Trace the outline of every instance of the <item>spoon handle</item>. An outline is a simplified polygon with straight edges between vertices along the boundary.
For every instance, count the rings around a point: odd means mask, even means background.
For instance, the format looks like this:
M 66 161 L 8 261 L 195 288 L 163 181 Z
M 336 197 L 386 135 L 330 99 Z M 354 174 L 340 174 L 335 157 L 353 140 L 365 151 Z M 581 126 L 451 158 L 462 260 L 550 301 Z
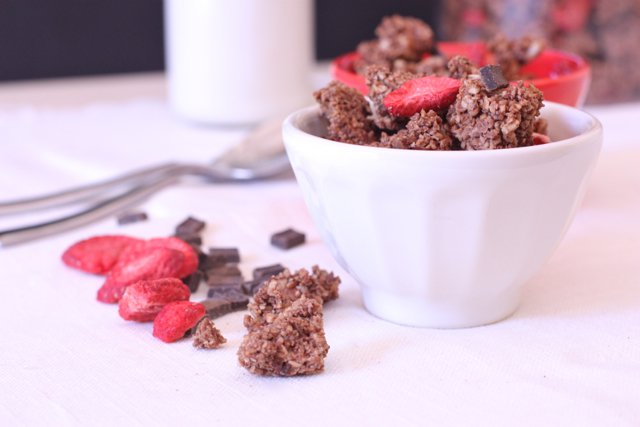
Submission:
M 102 181 L 69 189 L 35 197 L 3 202 L 0 202 L 0 215 L 7 214 L 14 214 L 58 207 L 75 203 L 89 201 L 98 197 L 104 198 L 106 193 L 112 193 L 119 189 L 121 192 L 125 186 L 131 188 L 136 185 L 140 185 L 153 179 L 157 179 L 165 175 L 170 174 L 182 166 L 174 162 L 146 168 L 134 171 L 117 177 Z
M 160 190 L 175 183 L 181 177 L 174 175 L 170 175 L 161 178 L 151 184 L 147 183 L 141 185 L 124 193 L 98 203 L 87 209 L 74 214 L 43 223 L 0 231 L 0 249 L 13 245 L 70 230 L 86 225 L 130 208 Z

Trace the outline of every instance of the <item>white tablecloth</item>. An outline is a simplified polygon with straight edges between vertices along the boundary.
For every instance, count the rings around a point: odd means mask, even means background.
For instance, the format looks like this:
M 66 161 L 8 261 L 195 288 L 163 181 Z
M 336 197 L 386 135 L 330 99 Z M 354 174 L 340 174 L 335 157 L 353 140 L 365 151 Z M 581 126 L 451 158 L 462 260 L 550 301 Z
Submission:
M 339 268 L 318 236 L 292 177 L 253 184 L 205 184 L 193 179 L 158 194 L 141 207 L 151 216 L 147 222 L 119 227 L 112 218 L 75 231 L 0 251 L 0 425 L 493 425 L 595 425 L 638 426 L 640 420 L 640 103 L 591 109 L 605 126 L 605 145 L 584 203 L 567 235 L 549 263 L 527 284 L 522 305 L 512 317 L 493 325 L 462 330 L 435 330 L 398 326 L 378 319 L 365 312 L 356 283 Z M 343 280 L 340 299 L 325 306 L 325 330 L 330 347 L 324 374 L 293 378 L 263 378 L 252 375 L 238 365 L 236 352 L 243 336 L 242 313 L 234 313 L 215 321 L 229 342 L 221 349 L 210 351 L 194 350 L 189 339 L 168 345 L 151 336 L 152 325 L 122 321 L 115 306 L 98 303 L 94 296 L 103 279 L 66 268 L 60 261 L 61 252 L 74 241 L 97 234 L 122 233 L 143 237 L 166 236 L 189 214 L 206 220 L 205 246 L 238 246 L 243 258 L 240 265 L 246 276 L 256 266 L 280 262 L 294 269 L 316 264 L 339 273 Z M 171 117 L 161 96 L 54 105 L 22 103 L 14 86 L 0 87 L 0 198 L 4 200 L 32 195 L 117 174 L 135 167 L 167 160 L 207 161 L 241 138 L 245 131 L 190 126 Z M 270 233 L 291 226 L 307 233 L 308 244 L 287 252 L 270 247 Z M 26 218 L 0 217 L 0 228 L 24 222 Z M 205 298 L 205 286 L 192 299 Z M 13 98 L 2 104 L 3 90 Z M 54 95 L 66 100 L 65 90 Z

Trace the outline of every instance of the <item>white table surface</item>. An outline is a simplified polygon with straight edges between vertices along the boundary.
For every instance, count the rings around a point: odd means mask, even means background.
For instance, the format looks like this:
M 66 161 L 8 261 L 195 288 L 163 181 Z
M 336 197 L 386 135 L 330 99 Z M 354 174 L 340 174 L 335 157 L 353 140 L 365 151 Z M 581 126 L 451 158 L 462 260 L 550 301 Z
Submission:
M 294 179 L 288 178 L 246 185 L 210 185 L 192 179 L 156 195 L 141 207 L 151 216 L 148 222 L 119 227 L 112 218 L 78 230 L 0 251 L 0 425 L 494 425 L 595 425 L 638 426 L 640 420 L 640 103 L 589 109 L 604 123 L 605 145 L 584 202 L 568 234 L 549 262 L 526 286 L 523 304 L 513 316 L 494 325 L 460 330 L 434 330 L 396 326 L 373 317 L 364 310 L 357 286 L 335 263 L 312 224 Z M 206 219 L 205 246 L 238 246 L 244 258 L 240 266 L 247 275 L 254 267 L 280 261 L 291 268 L 308 267 L 316 263 L 339 274 L 343 280 L 340 299 L 325 306 L 325 329 L 330 348 L 324 373 L 310 377 L 264 378 L 252 375 L 237 364 L 236 351 L 244 333 L 241 313 L 230 314 L 215 322 L 229 341 L 221 350 L 196 351 L 188 340 L 168 345 L 152 337 L 150 324 L 125 323 L 117 314 L 117 307 L 94 301 L 102 279 L 66 268 L 59 259 L 64 249 L 77 240 L 97 234 L 122 233 L 144 237 L 171 235 L 174 226 L 189 214 Z M 207 161 L 241 138 L 245 130 L 194 127 L 175 119 L 164 104 L 164 76 L 157 74 L 0 84 L 0 196 L 2 200 L 23 197 L 107 177 L 140 166 L 167 160 Z M 290 226 L 307 232 L 308 244 L 285 253 L 268 245 L 269 233 Z M 35 218 L 0 216 L 0 229 Z M 192 300 L 205 298 L 204 285 Z

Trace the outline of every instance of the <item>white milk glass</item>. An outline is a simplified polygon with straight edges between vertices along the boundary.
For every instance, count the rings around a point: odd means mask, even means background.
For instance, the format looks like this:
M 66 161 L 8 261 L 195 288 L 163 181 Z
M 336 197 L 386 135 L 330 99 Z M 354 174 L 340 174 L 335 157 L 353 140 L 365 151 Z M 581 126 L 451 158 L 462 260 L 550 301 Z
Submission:
M 269 118 L 283 115 L 311 101 L 311 69 L 313 58 L 313 0 L 165 0 L 165 38 L 169 104 L 178 115 L 195 122 L 232 125 L 253 124 Z

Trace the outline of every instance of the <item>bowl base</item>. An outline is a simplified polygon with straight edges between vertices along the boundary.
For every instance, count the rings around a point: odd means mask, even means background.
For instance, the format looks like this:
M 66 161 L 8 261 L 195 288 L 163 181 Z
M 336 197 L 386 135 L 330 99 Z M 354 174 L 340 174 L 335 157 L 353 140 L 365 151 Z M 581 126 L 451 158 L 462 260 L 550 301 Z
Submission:
M 519 292 L 513 291 L 505 292 L 493 298 L 478 298 L 466 300 L 437 302 L 421 300 L 414 296 L 401 296 L 363 286 L 362 292 L 365 308 L 376 317 L 395 323 L 409 326 L 445 329 L 475 327 L 497 322 L 511 315 L 516 311 L 521 299 Z

